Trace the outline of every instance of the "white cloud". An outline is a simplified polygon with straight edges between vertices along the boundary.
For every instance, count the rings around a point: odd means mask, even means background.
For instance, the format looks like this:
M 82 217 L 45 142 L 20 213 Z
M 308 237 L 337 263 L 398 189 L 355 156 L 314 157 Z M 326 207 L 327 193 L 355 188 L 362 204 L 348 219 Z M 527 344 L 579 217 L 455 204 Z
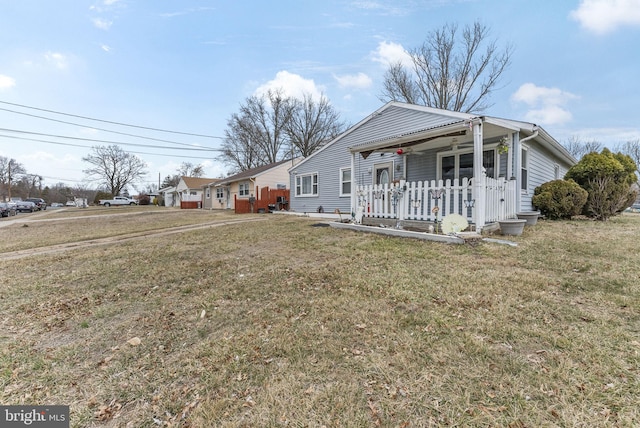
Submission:
M 102 50 L 106 52 L 110 52 L 111 51 L 111 47 L 105 44 L 102 44 L 101 47 Z
M 640 0 L 582 0 L 578 8 L 570 12 L 570 17 L 580 23 L 584 28 L 597 34 L 604 34 L 615 30 L 620 26 L 630 25 L 633 26 L 640 26 Z
M 412 60 L 409 54 L 401 45 L 396 43 L 383 41 L 379 43 L 377 49 L 372 54 L 372 58 L 375 62 L 379 62 L 386 66 L 400 62 L 406 66 L 412 66 Z
M 322 95 L 322 88 L 318 87 L 312 79 L 306 79 L 299 75 L 285 71 L 281 71 L 276 74 L 276 78 L 258 87 L 255 91 L 255 95 L 259 96 L 263 96 L 270 90 L 281 90 L 285 96 L 294 97 L 300 99 L 306 94 L 311 95 L 313 99 L 319 100 Z
M 398 5 L 392 2 L 376 1 L 356 1 L 351 3 L 352 7 L 370 12 L 374 12 L 382 15 L 386 15 L 403 16 L 408 14 L 409 10 L 402 7 L 398 7 Z
M 57 69 L 64 70 L 68 68 L 68 61 L 66 57 L 62 54 L 54 52 L 47 52 L 44 56 L 47 62 L 54 65 Z
M 113 23 L 114 22 L 103 19 L 99 18 L 93 18 L 92 21 L 95 27 L 102 30 L 109 30 Z
M 355 75 L 347 75 L 339 76 L 335 75 L 333 76 L 341 87 L 345 88 L 349 88 L 364 89 L 371 87 L 372 83 L 372 79 L 364 73 L 361 72 Z
M 15 84 L 15 79 L 12 78 L 8 76 L 0 74 L 0 91 L 12 88 Z
M 545 126 L 562 124 L 570 121 L 573 117 L 570 112 L 557 105 L 550 105 L 548 106 L 543 106 L 542 108 L 529 110 L 525 115 L 525 119 L 530 122 L 537 124 L 544 124 Z
M 524 115 L 528 121 L 547 125 L 556 125 L 568 122 L 572 119 L 572 114 L 563 106 L 570 101 L 578 98 L 577 96 L 568 92 L 555 88 L 540 87 L 532 83 L 525 83 L 519 87 L 517 91 L 511 97 L 514 102 L 527 104 L 531 109 Z

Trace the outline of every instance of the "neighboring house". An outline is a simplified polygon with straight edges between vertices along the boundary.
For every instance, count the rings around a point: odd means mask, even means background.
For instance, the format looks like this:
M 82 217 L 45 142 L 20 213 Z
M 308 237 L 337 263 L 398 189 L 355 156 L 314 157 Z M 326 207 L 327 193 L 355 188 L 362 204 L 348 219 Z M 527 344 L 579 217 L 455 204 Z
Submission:
M 208 178 L 199 178 L 182 176 L 176 188 L 176 192 L 180 201 L 177 202 L 181 208 L 202 208 L 207 199 L 204 190 L 205 185 L 216 181 L 216 179 Z M 210 200 L 211 195 L 208 195 Z
M 300 212 L 339 212 L 353 213 L 357 220 L 363 217 L 393 218 L 411 220 L 439 221 L 447 214 L 455 213 L 463 216 L 479 230 L 487 224 L 515 216 L 516 212 L 532 210 L 531 200 L 535 188 L 544 182 L 561 178 L 576 161 L 561 145 L 539 126 L 531 123 L 455 112 L 391 101 L 289 170 L 291 191 L 290 210 Z
M 171 187 L 166 187 L 159 190 L 159 193 L 162 198 L 164 202 L 164 206 L 169 207 L 173 207 L 178 205 L 179 201 L 177 191 L 175 186 L 169 186 Z
M 215 209 L 235 209 L 235 198 L 248 200 L 251 197 L 261 197 L 258 193 L 259 190 L 267 187 L 278 190 L 283 189 L 288 189 L 289 179 L 288 169 L 298 163 L 299 159 L 286 160 L 250 169 L 214 182 L 208 183 L 205 187 L 205 193 L 211 193 L 210 205 L 205 201 L 204 208 Z

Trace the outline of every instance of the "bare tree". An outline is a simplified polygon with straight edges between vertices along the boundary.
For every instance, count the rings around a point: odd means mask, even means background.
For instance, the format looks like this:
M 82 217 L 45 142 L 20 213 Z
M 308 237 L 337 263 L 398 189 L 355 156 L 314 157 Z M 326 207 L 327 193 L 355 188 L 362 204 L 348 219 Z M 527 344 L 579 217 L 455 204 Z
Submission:
M 290 119 L 286 127 L 286 133 L 293 150 L 295 154 L 306 158 L 324 144 L 332 140 L 343 132 L 347 127 L 345 123 L 341 121 L 338 113 L 323 95 L 319 101 L 315 102 L 310 94 L 305 94 L 302 100 L 293 100 L 293 108 Z
M 183 162 L 179 168 L 177 169 L 179 176 L 193 177 L 198 178 L 203 177 L 204 173 L 204 167 L 203 164 L 195 165 L 189 162 Z
M 116 196 L 125 191 L 127 186 L 146 176 L 146 163 L 134 155 L 124 151 L 117 145 L 111 145 L 109 146 L 94 146 L 91 153 L 82 159 L 92 165 L 89 168 L 83 171 L 89 178 L 105 187 L 107 191 Z
M 219 158 L 237 172 L 279 161 L 285 157 L 286 137 L 286 126 L 290 118 L 293 107 L 292 99 L 283 96 L 282 91 L 270 91 L 266 95 L 261 97 L 253 96 L 246 99 L 245 104 L 241 105 L 240 112 L 231 116 L 227 123 L 228 128 L 224 131 L 226 138 L 222 145 L 222 152 Z
M 635 163 L 638 168 L 640 168 L 640 138 L 635 140 L 631 140 L 619 145 L 615 150 L 625 154 L 629 156 Z
M 23 165 L 18 162 L 14 159 L 0 156 L 0 185 L 3 197 L 11 198 L 12 194 L 12 185 L 19 179 L 21 174 L 25 174 L 26 170 Z
M 472 26 L 467 26 L 463 29 L 461 39 L 458 39 L 458 27 L 454 24 L 448 24 L 430 33 L 422 46 L 409 52 L 412 62 L 412 68 L 408 69 L 401 63 L 391 64 L 385 75 L 381 101 L 400 101 L 467 113 L 471 112 L 480 113 L 492 105 L 488 103 L 489 96 L 496 88 L 501 76 L 510 64 L 513 48 L 508 45 L 501 50 L 495 40 L 488 40 L 490 29 L 476 21 Z
M 603 144 L 599 142 L 594 140 L 586 141 L 581 140 L 581 138 L 577 136 L 571 136 L 566 142 L 562 143 L 563 147 L 575 158 L 579 160 L 587 153 L 596 152 L 600 152 L 604 148 Z
M 24 174 L 21 178 L 21 183 L 28 198 L 29 197 L 41 197 L 42 193 L 43 183 L 43 177 L 39 175 L 35 174 Z

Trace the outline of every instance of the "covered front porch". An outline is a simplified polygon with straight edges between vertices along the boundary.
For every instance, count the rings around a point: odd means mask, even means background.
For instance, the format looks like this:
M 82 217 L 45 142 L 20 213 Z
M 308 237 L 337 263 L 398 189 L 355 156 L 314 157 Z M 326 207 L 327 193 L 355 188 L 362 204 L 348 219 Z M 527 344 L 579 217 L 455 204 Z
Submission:
M 398 228 L 405 221 L 423 221 L 438 225 L 446 215 L 457 214 L 465 217 L 471 226 L 476 229 L 477 195 L 474 195 L 473 179 L 463 178 L 464 179 L 445 180 L 417 181 L 409 182 L 402 180 L 395 183 L 357 186 L 356 192 L 357 202 L 355 211 L 357 220 L 362 223 L 362 218 L 373 218 L 396 219 Z M 494 223 L 504 219 L 516 217 L 515 180 L 495 179 L 484 175 L 480 178 L 483 191 L 485 214 L 485 224 Z
M 521 159 L 520 146 L 520 128 L 498 120 L 475 117 L 461 120 L 422 131 L 350 147 L 353 176 L 353 184 L 351 188 L 351 206 L 356 222 L 365 222 L 369 219 L 395 219 L 397 228 L 410 221 L 429 222 L 437 226 L 447 215 L 456 214 L 466 218 L 473 230 L 480 232 L 485 226 L 509 218 L 515 218 L 520 208 Z M 388 171 L 381 170 L 384 158 L 389 166 Z M 532 131 L 528 139 L 536 133 Z

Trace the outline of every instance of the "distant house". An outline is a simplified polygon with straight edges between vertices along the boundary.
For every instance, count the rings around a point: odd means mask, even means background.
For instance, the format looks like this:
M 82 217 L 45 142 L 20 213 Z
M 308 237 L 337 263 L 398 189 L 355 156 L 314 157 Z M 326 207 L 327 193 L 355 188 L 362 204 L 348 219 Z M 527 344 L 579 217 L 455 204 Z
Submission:
M 181 208 L 202 208 L 206 202 L 207 196 L 204 191 L 204 186 L 209 183 L 213 183 L 217 181 L 216 179 L 208 178 L 199 178 L 182 176 L 176 188 L 176 193 L 179 199 L 178 203 Z M 208 195 L 209 200 L 211 195 Z
M 173 207 L 178 205 L 179 200 L 175 186 L 171 186 L 160 189 L 158 192 L 162 198 L 164 202 L 164 206 L 169 207 Z
M 390 102 L 374 112 L 289 170 L 291 191 L 290 210 L 300 212 L 352 212 L 357 219 L 371 217 L 413 220 L 438 221 L 448 214 L 463 215 L 478 231 L 490 223 L 515 216 L 517 212 L 531 210 L 533 190 L 542 183 L 561 178 L 576 161 L 562 146 L 541 127 L 532 123 L 456 112 L 396 102 Z
M 235 209 L 235 203 L 237 199 L 246 200 L 253 196 L 259 198 L 259 190 L 264 188 L 277 189 L 288 189 L 289 179 L 288 169 L 297 163 L 300 159 L 285 160 L 250 169 L 205 185 L 205 194 L 211 194 L 211 198 L 208 203 L 206 198 L 203 208 L 214 209 Z

